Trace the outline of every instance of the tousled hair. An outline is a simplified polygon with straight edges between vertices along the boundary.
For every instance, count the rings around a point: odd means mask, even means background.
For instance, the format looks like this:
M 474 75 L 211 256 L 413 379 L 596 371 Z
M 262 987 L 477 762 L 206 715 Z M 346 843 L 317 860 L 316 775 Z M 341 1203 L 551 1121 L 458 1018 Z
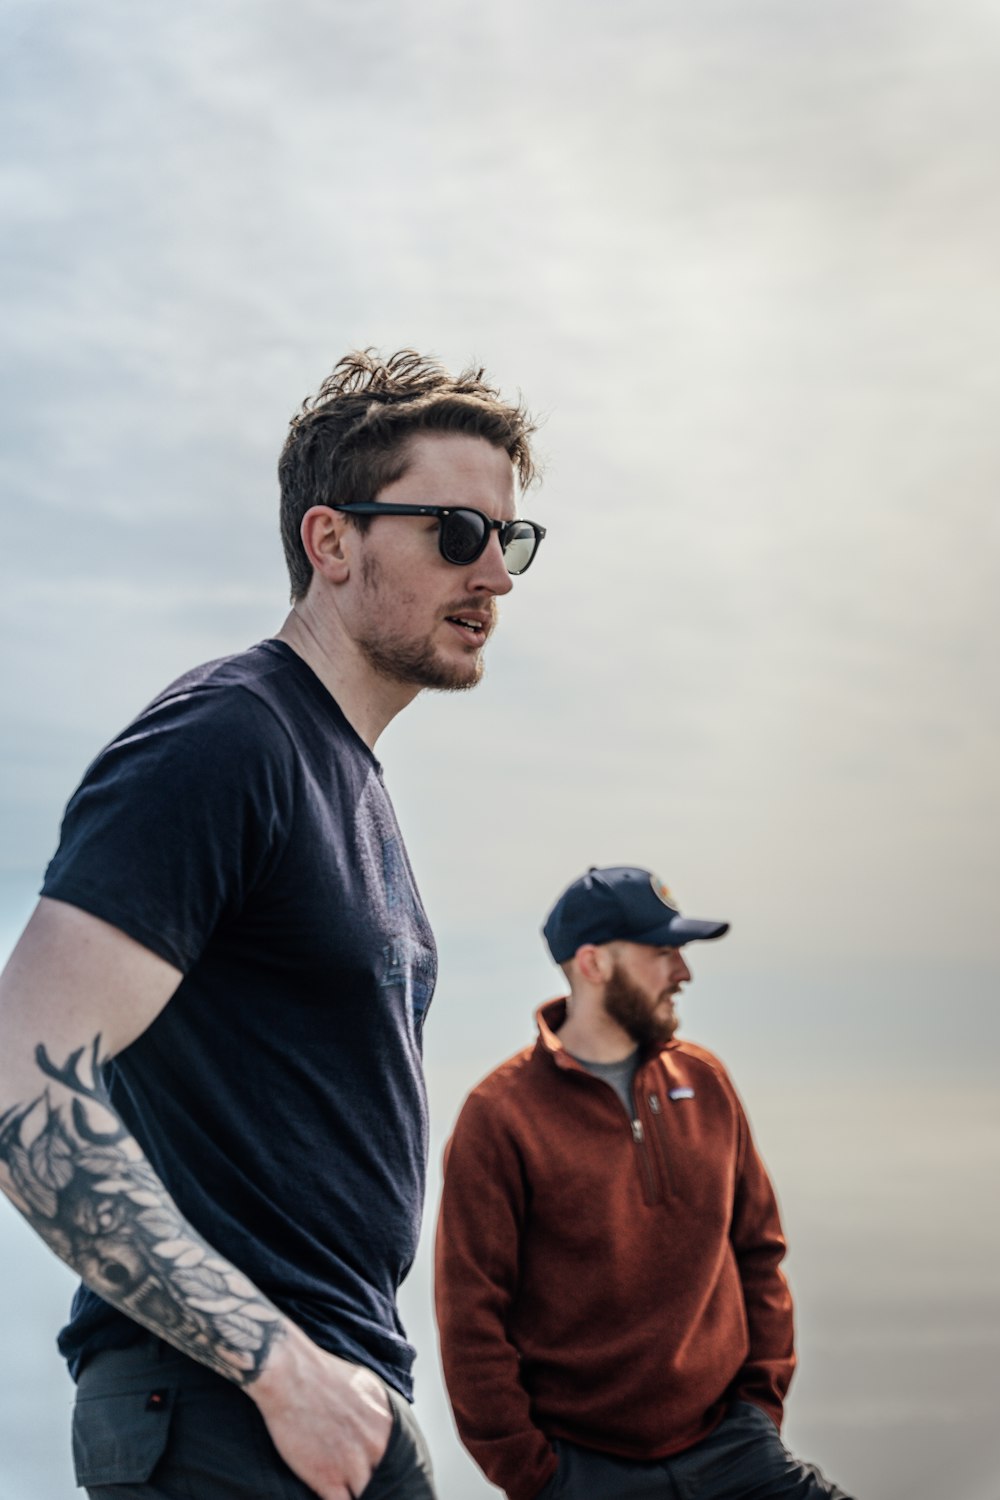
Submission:
M 409 438 L 420 432 L 458 433 L 481 437 L 509 455 L 523 489 L 538 476 L 529 441 L 536 427 L 523 405 L 506 403 L 497 389 L 486 382 L 484 369 L 470 367 L 453 376 L 436 360 L 406 348 L 384 358 L 371 348 L 348 353 L 293 418 L 279 461 L 281 536 L 290 579 L 292 602 L 305 597 L 313 572 L 299 535 L 304 514 L 314 505 L 368 502 L 407 471 Z M 362 531 L 373 518 L 358 516 L 351 520 Z

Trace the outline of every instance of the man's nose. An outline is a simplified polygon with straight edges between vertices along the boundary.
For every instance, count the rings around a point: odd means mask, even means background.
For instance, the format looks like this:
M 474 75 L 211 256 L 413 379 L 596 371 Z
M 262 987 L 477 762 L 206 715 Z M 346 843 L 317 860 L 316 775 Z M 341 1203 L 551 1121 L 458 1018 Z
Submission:
M 513 580 L 507 569 L 498 533 L 494 529 L 490 535 L 486 548 L 469 570 L 473 576 L 470 582 L 473 589 L 486 589 L 493 595 L 503 595 L 510 591 L 513 586 Z
M 674 953 L 674 979 L 676 983 L 686 982 L 691 979 L 691 973 L 681 953 L 681 949 L 676 949 Z

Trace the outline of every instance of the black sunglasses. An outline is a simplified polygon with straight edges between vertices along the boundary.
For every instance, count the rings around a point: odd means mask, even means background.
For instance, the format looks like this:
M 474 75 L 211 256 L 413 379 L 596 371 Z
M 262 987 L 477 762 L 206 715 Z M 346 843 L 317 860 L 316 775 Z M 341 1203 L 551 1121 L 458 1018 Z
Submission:
M 331 504 L 330 508 L 349 514 L 372 515 L 433 516 L 439 521 L 439 546 L 442 557 L 452 565 L 467 566 L 483 555 L 492 530 L 497 531 L 505 564 L 510 575 L 517 576 L 524 573 L 530 565 L 546 532 L 539 524 L 526 520 L 502 521 L 492 519 L 476 509 L 428 505 L 364 502 L 351 504 Z

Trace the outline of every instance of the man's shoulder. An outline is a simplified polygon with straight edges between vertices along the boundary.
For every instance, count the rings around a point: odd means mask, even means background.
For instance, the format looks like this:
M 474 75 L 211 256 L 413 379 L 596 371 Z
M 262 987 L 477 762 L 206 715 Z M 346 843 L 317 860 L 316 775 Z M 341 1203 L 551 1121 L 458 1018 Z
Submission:
M 265 701 L 283 690 L 289 681 L 293 670 L 292 654 L 276 642 L 264 641 L 241 652 L 208 661 L 190 669 L 167 685 L 151 702 L 143 712 L 148 713 L 168 704 L 191 701 L 216 709 L 239 703 L 247 696 Z
M 532 1043 L 511 1056 L 494 1068 L 468 1092 L 460 1113 L 460 1119 L 489 1115 L 496 1118 L 502 1115 L 518 1113 L 524 1099 L 538 1088 L 539 1082 L 534 1064 L 536 1046 Z
M 299 739 L 303 732 L 342 735 L 347 724 L 333 700 L 304 662 L 280 641 L 266 640 L 246 650 L 196 666 L 170 683 L 139 713 L 118 741 L 156 728 L 171 729 L 201 737 L 231 737 L 231 749 L 243 756 L 251 744 L 259 749 L 270 741 L 277 747 Z
M 265 687 L 266 675 L 256 671 L 252 651 L 198 665 L 177 678 L 150 700 L 107 745 L 95 765 L 107 755 L 138 754 L 156 759 L 166 756 L 214 753 L 215 746 L 242 760 L 251 747 L 262 748 L 271 742 L 278 749 L 286 737 L 281 714 Z
M 728 1070 L 719 1057 L 707 1048 L 687 1039 L 678 1039 L 661 1055 L 668 1063 L 671 1058 L 682 1060 L 691 1069 L 704 1075 L 708 1075 L 723 1083 L 727 1089 L 732 1089 L 732 1082 Z
M 495 1100 L 530 1087 L 533 1077 L 532 1063 L 537 1045 L 532 1043 L 510 1056 L 484 1076 L 470 1092 L 469 1098 L 476 1097 Z
M 485 1151 L 492 1161 L 494 1152 L 503 1152 L 512 1145 L 516 1152 L 528 1126 L 537 1116 L 538 1069 L 533 1064 L 535 1047 L 528 1046 L 499 1064 L 469 1091 L 461 1107 L 452 1132 L 449 1151 L 456 1150 L 466 1159 L 476 1158 Z

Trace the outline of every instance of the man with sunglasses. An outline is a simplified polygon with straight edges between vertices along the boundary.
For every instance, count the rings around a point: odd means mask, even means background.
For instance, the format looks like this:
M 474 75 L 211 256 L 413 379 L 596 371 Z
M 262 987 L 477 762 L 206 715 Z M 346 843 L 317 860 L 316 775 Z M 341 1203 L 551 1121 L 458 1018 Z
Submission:
M 424 688 L 466 689 L 478 682 L 498 599 L 530 565 L 544 530 L 516 516 L 515 485 L 532 479 L 529 418 L 470 369 L 456 376 L 408 350 L 383 360 L 369 351 L 347 356 L 294 420 L 279 465 L 282 529 L 293 607 L 277 635 L 243 653 L 193 670 L 166 690 L 96 758 L 68 807 L 38 907 L 6 969 L 0 993 L 0 1184 L 42 1236 L 83 1278 L 60 1344 L 78 1384 L 73 1436 L 77 1480 L 95 1499 L 126 1492 L 132 1500 L 256 1500 L 260 1496 L 426 1500 L 434 1494 L 426 1450 L 410 1413 L 412 1351 L 398 1318 L 395 1295 L 416 1248 L 423 1199 L 427 1122 L 419 1040 L 435 977 L 435 948 L 373 748 L 384 726 Z
M 688 943 L 721 938 L 729 924 L 683 917 L 666 887 L 646 869 L 621 866 L 590 870 L 562 893 L 543 930 L 552 957 L 566 973 L 570 994 L 540 1007 L 537 1044 L 502 1065 L 468 1096 L 448 1148 L 437 1241 L 436 1295 L 444 1371 L 460 1436 L 491 1482 L 516 1500 L 849 1500 L 842 1491 L 785 1449 L 778 1434 L 794 1364 L 792 1303 L 781 1268 L 785 1245 L 775 1197 L 735 1089 L 717 1057 L 678 1037 L 677 995 L 692 976 L 682 953 Z

